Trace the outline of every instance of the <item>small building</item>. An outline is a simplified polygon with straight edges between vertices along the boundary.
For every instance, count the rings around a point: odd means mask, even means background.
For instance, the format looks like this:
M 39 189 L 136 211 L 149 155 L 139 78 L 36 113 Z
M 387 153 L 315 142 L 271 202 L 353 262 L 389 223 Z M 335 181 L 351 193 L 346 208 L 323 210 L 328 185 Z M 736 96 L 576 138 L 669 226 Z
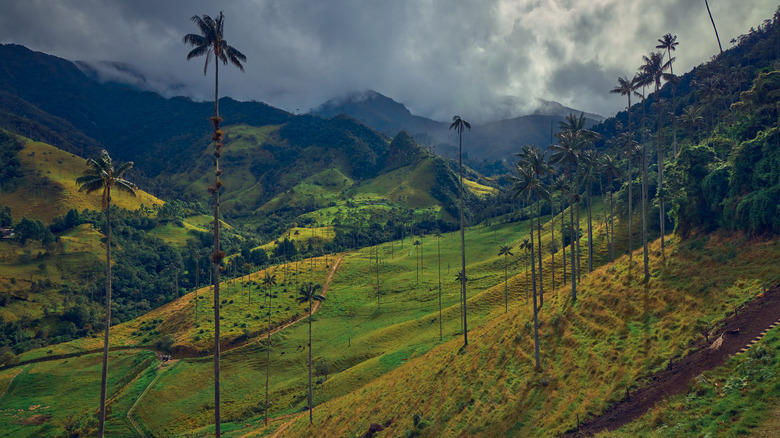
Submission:
M 2 227 L 4 228 L 0 228 L 0 234 L 2 235 L 2 239 L 10 239 L 14 237 L 14 229 L 9 227 Z

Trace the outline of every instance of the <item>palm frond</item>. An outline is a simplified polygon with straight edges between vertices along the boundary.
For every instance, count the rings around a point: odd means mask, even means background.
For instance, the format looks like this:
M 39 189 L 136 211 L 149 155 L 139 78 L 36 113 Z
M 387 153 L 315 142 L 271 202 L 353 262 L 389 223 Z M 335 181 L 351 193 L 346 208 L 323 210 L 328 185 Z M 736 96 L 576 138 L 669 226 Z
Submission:
M 134 166 L 134 164 L 131 160 L 131 162 L 126 162 L 121 164 L 114 170 L 113 175 L 113 176 L 118 178 L 122 176 L 122 174 Z
M 137 186 L 134 184 L 122 178 L 115 179 L 115 187 L 120 191 L 131 194 L 132 196 L 136 196 Z
M 100 189 L 104 188 L 104 179 L 94 176 L 84 176 L 77 178 L 76 183 L 80 185 L 79 190 L 81 192 L 91 193 Z

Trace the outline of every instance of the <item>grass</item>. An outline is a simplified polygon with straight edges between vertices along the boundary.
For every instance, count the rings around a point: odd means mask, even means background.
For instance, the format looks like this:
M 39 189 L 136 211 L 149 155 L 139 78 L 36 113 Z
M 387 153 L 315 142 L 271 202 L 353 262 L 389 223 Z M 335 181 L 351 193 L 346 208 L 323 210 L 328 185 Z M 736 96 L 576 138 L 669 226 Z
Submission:
M 776 242 L 747 241 L 739 237 L 704 237 L 682 242 L 673 237 L 668 245 L 666 262 L 661 260 L 657 241 L 651 248 L 653 281 L 646 289 L 640 282 L 639 251 L 631 268 L 625 256 L 608 266 L 602 224 L 595 231 L 597 269 L 579 284 L 579 302 L 572 307 L 567 286 L 551 291 L 550 255 L 544 259 L 545 303 L 541 313 L 542 372 L 534 371 L 530 310 L 525 298 L 526 280 L 518 246 L 528 234 L 528 223 L 495 223 L 467 229 L 470 347 L 463 352 L 455 271 L 459 263 L 459 234 L 447 233 L 441 238 L 444 342 L 439 342 L 437 240 L 424 236 L 422 248 L 396 241 L 346 254 L 313 325 L 315 369 L 328 372 L 315 375 L 315 421 L 324 435 L 351 436 L 365 432 L 369 423 L 395 420 L 388 437 L 419 431 L 426 435 L 463 435 L 492 436 L 508 431 L 516 435 L 539 436 L 560 433 L 573 426 L 573 415 L 595 415 L 620 396 L 626 385 L 636 386 L 653 371 L 664 367 L 669 357 L 682 355 L 698 334 L 694 320 L 717 321 L 738 303 L 749 300 L 760 281 L 774 276 L 772 260 L 780 260 L 780 249 Z M 177 435 L 213 429 L 212 359 L 183 359 L 175 368 L 161 375 L 138 404 L 134 415 L 144 428 L 158 435 Z M 283 419 L 262 429 L 266 344 L 263 338 L 223 353 L 223 414 L 229 434 L 264 433 L 282 426 Z M 181 352 L 211 348 L 211 297 L 207 287 L 198 291 L 201 315 L 196 326 L 194 319 L 194 292 L 141 318 L 112 328 L 112 345 L 152 345 L 158 337 L 170 334 Z M 305 404 L 308 325 L 303 321 L 273 336 L 270 384 L 272 417 L 300 412 Z M 264 310 L 259 299 L 249 309 L 245 290 L 223 283 L 223 330 L 227 343 L 262 332 Z M 305 261 L 299 275 L 287 275 L 293 286 L 278 286 L 274 325 L 305 309 L 292 303 L 295 281 L 308 281 Z M 503 257 L 497 255 L 501 244 L 513 246 L 516 256 L 510 259 L 509 314 L 504 313 Z M 53 354 L 100 348 L 100 339 L 85 339 L 49 348 Z M 308 435 L 312 432 L 301 418 L 284 432 L 292 436 Z M 321 283 L 326 274 L 324 259 L 319 258 L 315 268 L 314 281 Z M 558 251 L 555 272 L 559 287 L 563 270 Z M 376 292 L 376 252 L 379 256 L 379 304 Z M 22 359 L 44 356 L 46 351 L 28 352 Z M 419 280 L 417 248 L 424 254 Z M 544 225 L 543 244 L 550 240 L 549 225 Z M 258 271 L 250 280 L 257 282 L 264 273 Z M 625 238 L 618 235 L 618 250 Z M 282 269 L 274 268 L 280 280 Z
M 49 436 L 64 435 L 66 423 L 85 421 L 84 414 L 96 412 L 99 404 L 101 362 L 103 354 L 93 354 L 80 357 L 27 365 L 21 368 L 5 394 L 0 400 L 0 428 L 6 437 Z M 152 362 L 153 352 L 126 352 L 112 352 L 109 361 L 108 388 L 107 392 L 109 401 L 116 410 L 126 405 L 136 392 L 131 388 L 126 388 L 138 374 L 149 368 Z M 112 412 L 108 424 L 108 430 L 121 436 L 133 436 L 127 424 L 117 412 Z
M 24 176 L 15 191 L 0 193 L 0 205 L 9 205 L 16 223 L 23 217 L 38 219 L 49 224 L 55 216 L 66 214 L 71 208 L 80 211 L 85 209 L 101 210 L 101 198 L 99 194 L 87 194 L 79 191 L 75 181 L 87 167 L 84 158 L 69 153 L 48 144 L 22 139 L 26 141 L 24 148 L 19 154 Z M 112 203 L 122 208 L 134 210 L 143 205 L 150 207 L 154 204 L 163 205 L 163 201 L 139 189 L 136 197 L 120 192 L 112 193 Z

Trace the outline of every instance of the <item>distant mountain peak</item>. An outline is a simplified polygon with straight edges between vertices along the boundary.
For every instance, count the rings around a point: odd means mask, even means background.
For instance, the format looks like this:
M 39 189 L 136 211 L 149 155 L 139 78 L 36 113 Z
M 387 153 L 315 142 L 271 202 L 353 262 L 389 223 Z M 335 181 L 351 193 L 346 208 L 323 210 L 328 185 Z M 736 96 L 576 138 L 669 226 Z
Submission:
M 542 115 L 566 117 L 569 113 L 577 115 L 584 112 L 583 111 L 570 108 L 554 101 L 548 101 L 537 97 L 538 107 L 533 113 L 533 115 Z M 593 113 L 584 113 L 587 119 L 594 120 L 599 122 L 605 120 L 606 118 L 600 115 Z

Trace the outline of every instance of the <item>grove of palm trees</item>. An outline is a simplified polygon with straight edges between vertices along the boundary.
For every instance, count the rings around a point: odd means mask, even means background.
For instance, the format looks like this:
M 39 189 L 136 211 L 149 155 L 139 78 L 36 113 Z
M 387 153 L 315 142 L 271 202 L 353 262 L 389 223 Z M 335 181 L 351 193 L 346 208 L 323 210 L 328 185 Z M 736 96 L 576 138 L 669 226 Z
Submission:
M 376 37 L 351 30 L 356 17 L 333 4 L 338 20 L 313 4 L 288 16 L 290 5 L 228 5 L 217 15 L 183 15 L 144 56 L 176 46 L 177 60 L 153 66 L 164 75 L 120 62 L 70 61 L 13 43 L 0 45 L 0 231 L 0 428 L 5 436 L 215 437 L 394 436 L 775 436 L 777 429 L 780 365 L 780 111 L 780 11 L 722 47 L 715 25 L 730 36 L 721 5 L 704 4 L 686 28 L 652 19 L 610 48 L 623 59 L 576 63 L 583 84 L 571 89 L 570 72 L 552 71 L 553 59 L 598 33 L 560 33 L 532 58 L 520 46 L 500 56 L 522 58 L 525 69 L 548 72 L 535 84 L 568 104 L 502 95 L 530 80 L 526 72 L 490 57 L 499 32 L 481 21 L 515 16 L 508 6 L 469 12 L 452 43 L 459 49 L 441 56 L 442 42 L 427 30 L 425 51 L 407 26 L 431 14 L 422 4 L 381 11 L 382 20 L 372 19 L 380 6 L 352 5 L 381 34 L 389 17 L 407 37 L 400 46 L 390 33 L 382 36 L 389 65 L 373 60 L 365 49 Z M 347 82 L 372 84 L 374 69 L 381 70 L 377 87 L 409 99 L 409 108 L 371 89 L 311 104 Z M 133 22 L 114 25 L 158 35 L 141 12 Z M 542 2 L 559 20 L 588 11 Z M 532 24 L 519 17 L 496 28 L 527 32 Z M 457 58 L 435 80 L 421 74 L 449 58 Z M 610 102 L 610 113 L 601 116 L 584 102 Z M 154 22 L 164 27 L 175 8 L 164 6 Z M 195 57 L 204 61 L 203 77 L 187 63 Z M 474 72 L 489 66 L 497 69 L 486 76 Z M 328 80 L 311 81 L 312 69 Z M 89 15 L 74 5 L 62 10 Z M 624 8 L 609 12 L 626 20 Z M 403 93 L 392 85 L 403 77 Z

